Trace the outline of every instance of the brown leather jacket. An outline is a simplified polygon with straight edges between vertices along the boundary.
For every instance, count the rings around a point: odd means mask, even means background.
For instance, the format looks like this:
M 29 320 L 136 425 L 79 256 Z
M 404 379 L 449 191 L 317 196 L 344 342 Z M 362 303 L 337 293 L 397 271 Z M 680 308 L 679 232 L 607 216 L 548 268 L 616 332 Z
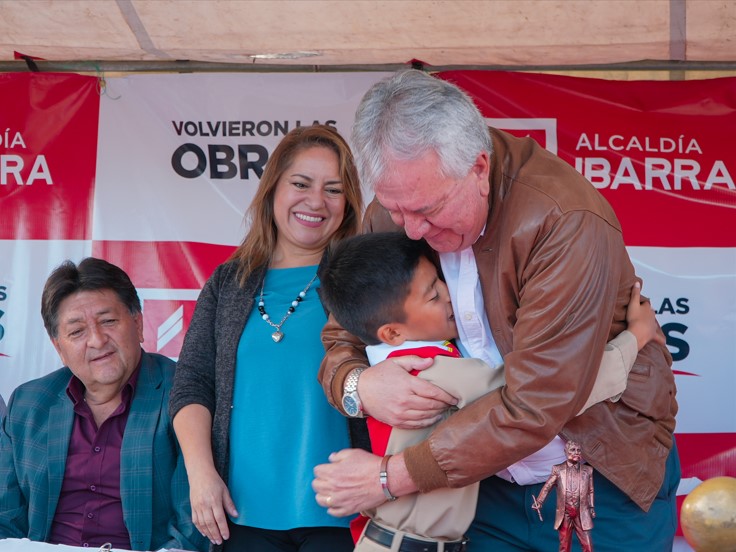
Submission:
M 626 328 L 625 313 L 635 275 L 623 241 L 620 225 L 610 205 L 580 174 L 528 138 L 520 139 L 498 130 L 491 130 L 494 149 L 491 159 L 489 209 L 486 230 L 473 246 L 489 322 L 496 343 L 505 360 L 506 386 L 491 392 L 460 411 L 438 427 L 426 441 L 405 451 L 406 466 L 421 492 L 444 486 L 457 487 L 478 481 L 539 450 L 558 434 L 581 443 L 586 460 L 642 508 L 648 511 L 662 483 L 666 459 L 673 442 L 677 406 L 671 356 L 665 347 L 652 343 L 642 349 L 629 376 L 626 390 L 619 402 L 601 402 L 575 418 L 590 393 L 606 342 Z M 327 352 L 319 376 L 329 400 L 338 409 L 346 374 L 356 366 L 367 365 L 361 343 L 330 319 L 321 336 Z M 365 231 L 397 229 L 375 199 L 366 212 Z

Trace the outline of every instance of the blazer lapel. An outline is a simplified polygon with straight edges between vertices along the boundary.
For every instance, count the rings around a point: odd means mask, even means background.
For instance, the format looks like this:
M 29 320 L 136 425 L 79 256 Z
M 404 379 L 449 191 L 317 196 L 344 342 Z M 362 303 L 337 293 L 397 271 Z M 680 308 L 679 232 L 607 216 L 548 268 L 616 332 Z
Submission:
M 122 443 L 121 458 L 120 486 L 124 518 L 131 540 L 131 546 L 136 550 L 149 549 L 152 533 L 152 492 L 153 486 L 152 459 L 155 433 L 159 423 L 163 397 L 162 375 L 158 366 L 143 352 L 142 363 Z
M 49 408 L 48 431 L 47 463 L 48 475 L 47 516 L 46 525 L 46 539 L 48 537 L 62 487 L 70 438 L 73 426 L 74 414 L 73 405 L 66 393 L 66 386 L 57 394 L 57 401 Z

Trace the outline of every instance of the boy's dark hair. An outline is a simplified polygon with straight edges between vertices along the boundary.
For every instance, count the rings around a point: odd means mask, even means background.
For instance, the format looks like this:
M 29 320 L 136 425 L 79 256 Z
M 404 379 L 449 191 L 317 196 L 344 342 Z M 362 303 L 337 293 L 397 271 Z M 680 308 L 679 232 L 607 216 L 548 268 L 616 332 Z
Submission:
M 415 241 L 398 232 L 366 234 L 344 239 L 329 247 L 324 254 L 317 272 L 320 280 L 319 294 L 323 305 L 343 327 L 368 345 L 380 344 L 377 333 L 382 324 L 406 321 L 404 306 L 416 268 L 423 257 L 433 262 L 434 253 L 424 240 Z
M 132 315 L 142 312 L 140 301 L 135 288 L 127 274 L 117 266 L 99 258 L 89 257 L 83 260 L 77 265 L 70 260 L 65 261 L 50 274 L 44 286 L 41 302 L 41 312 L 44 325 L 48 334 L 52 338 L 56 338 L 58 334 L 58 322 L 59 306 L 64 299 L 78 292 L 85 291 L 110 290 L 114 292 Z

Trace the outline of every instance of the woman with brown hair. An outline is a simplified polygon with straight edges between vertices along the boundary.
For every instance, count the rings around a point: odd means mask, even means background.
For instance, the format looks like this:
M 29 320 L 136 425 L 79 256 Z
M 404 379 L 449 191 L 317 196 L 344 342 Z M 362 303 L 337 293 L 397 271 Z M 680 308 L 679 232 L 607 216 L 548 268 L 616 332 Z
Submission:
M 170 405 L 175 430 L 182 448 L 190 484 L 193 522 L 213 544 L 241 552 L 353 550 L 346 519 L 333 518 L 314 501 L 311 485 L 313 467 L 325 461 L 329 454 L 350 445 L 347 421 L 326 402 L 316 376 L 324 352 L 319 335 L 327 317 L 318 297 L 316 269 L 325 248 L 333 241 L 358 233 L 363 202 L 352 155 L 346 141 L 330 126 L 297 127 L 285 136 L 269 159 L 247 216 L 251 225 L 243 241 L 227 262 L 218 267 L 202 289 L 179 359 Z

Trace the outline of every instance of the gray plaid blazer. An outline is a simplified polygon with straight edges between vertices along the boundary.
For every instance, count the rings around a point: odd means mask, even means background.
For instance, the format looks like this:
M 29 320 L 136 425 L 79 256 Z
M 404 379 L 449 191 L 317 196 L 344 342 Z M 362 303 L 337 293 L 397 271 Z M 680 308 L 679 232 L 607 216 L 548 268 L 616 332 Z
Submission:
M 205 550 L 207 545 L 192 523 L 189 502 L 189 489 L 182 457 L 167 410 L 168 399 L 174 372 L 174 362 L 160 355 L 143 352 L 141 369 L 122 443 L 120 485 L 124 521 L 129 533 L 132 547 L 136 550 L 157 550 L 161 548 L 179 548 L 191 550 Z M 7 414 L 0 432 L 0 538 L 28 538 L 35 541 L 46 541 L 49 535 L 64 477 L 68 446 L 74 419 L 73 406 L 65 391 L 72 372 L 66 367 L 19 386 L 9 400 Z

